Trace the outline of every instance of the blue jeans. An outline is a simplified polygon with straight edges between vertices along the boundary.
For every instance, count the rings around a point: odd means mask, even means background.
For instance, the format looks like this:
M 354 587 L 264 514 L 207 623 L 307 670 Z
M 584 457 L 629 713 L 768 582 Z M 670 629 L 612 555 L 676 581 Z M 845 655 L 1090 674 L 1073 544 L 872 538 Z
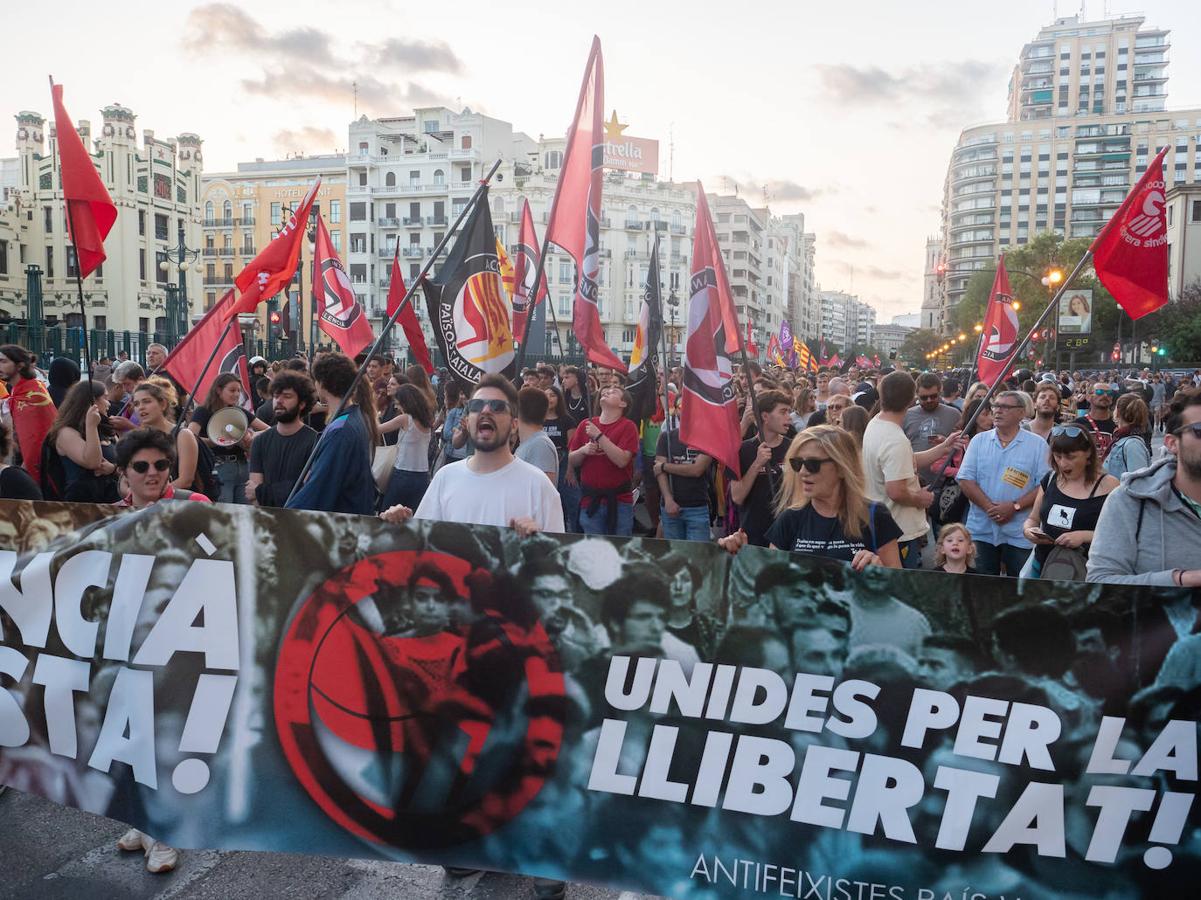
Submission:
M 585 535 L 608 535 L 606 519 L 608 512 L 607 506 L 600 512 L 602 505 L 598 502 L 594 502 L 588 509 L 580 507 L 579 518 L 582 531 Z M 632 535 L 633 519 L 633 504 L 625 502 L 618 502 L 616 529 L 612 536 L 628 536 Z
M 1030 549 L 1007 544 L 996 545 L 978 540 L 975 543 L 977 551 L 975 567 L 979 574 L 1000 575 L 1002 564 L 1005 569 L 1005 575 L 1017 578 L 1030 554 Z
M 709 510 L 707 506 L 681 507 L 678 515 L 674 516 L 670 515 L 663 506 L 660 507 L 663 536 L 666 539 L 701 541 L 710 541 L 710 529 Z
M 382 511 L 399 504 L 414 510 L 418 507 L 430 483 L 430 477 L 428 471 L 422 472 L 394 469 L 389 479 L 387 487 L 380 505 Z
M 567 533 L 580 533 L 579 515 L 581 492 L 578 482 L 573 485 L 567 483 L 566 478 L 567 465 L 565 457 L 561 457 L 560 461 L 558 487 L 564 519 L 565 529 Z
M 924 538 L 918 538 L 907 541 L 899 541 L 898 548 L 900 553 L 902 568 L 911 570 L 920 569 L 922 564 L 922 551 L 924 544 Z
M 243 457 L 235 456 L 217 456 L 214 471 L 220 482 L 220 489 L 217 497 L 210 499 L 223 503 L 246 504 L 245 489 L 249 474 L 248 463 Z

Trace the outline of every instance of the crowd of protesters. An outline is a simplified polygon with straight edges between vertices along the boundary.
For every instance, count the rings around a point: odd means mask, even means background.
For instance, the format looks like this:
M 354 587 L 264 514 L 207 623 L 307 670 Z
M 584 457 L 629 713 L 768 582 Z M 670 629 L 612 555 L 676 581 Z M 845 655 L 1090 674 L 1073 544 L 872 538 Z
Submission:
M 588 534 L 720 541 L 731 553 L 748 544 L 842 559 L 856 567 L 967 568 L 980 574 L 1192 585 L 1201 580 L 1201 373 L 1016 372 L 994 392 L 965 373 L 909 373 L 901 369 L 799 372 L 750 364 L 734 379 L 743 436 L 736 473 L 680 439 L 681 369 L 661 373 L 655 411 L 642 421 L 630 417 L 635 404 L 619 372 L 540 362 L 521 372 L 516 384 L 490 377 L 468 393 L 444 372 L 401 366 L 387 354 L 353 360 L 335 352 L 273 362 L 254 357 L 249 396 L 236 375 L 219 375 L 198 404 L 186 404 L 181 387 L 157 371 L 166 348 L 150 347 L 146 367 L 127 359 L 98 367 L 88 382 L 70 360 L 56 359 L 44 376 L 27 350 L 0 346 L 0 381 L 7 396 L 0 421 L 0 496 L 145 505 L 145 473 L 129 471 L 130 447 L 149 448 L 147 431 L 161 435 L 168 477 L 149 480 L 160 495 L 405 519 L 411 516 Z M 244 410 L 235 441 L 210 433 L 212 417 L 229 408 Z M 32 399 L 46 426 L 39 437 L 17 426 Z M 339 409 L 362 364 L 366 373 Z M 1163 432 L 1162 447 L 1153 452 L 1154 432 Z

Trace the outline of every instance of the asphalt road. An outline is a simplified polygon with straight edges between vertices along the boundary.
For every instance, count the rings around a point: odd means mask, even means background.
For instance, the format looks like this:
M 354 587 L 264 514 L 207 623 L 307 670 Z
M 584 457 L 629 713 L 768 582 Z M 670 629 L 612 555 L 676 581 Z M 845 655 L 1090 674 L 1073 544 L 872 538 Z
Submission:
M 8 788 L 0 796 L 0 900 L 166 900 L 173 897 L 201 900 L 266 900 L 277 897 L 326 898 L 428 900 L 458 898 L 505 900 L 534 897 L 532 882 L 528 878 L 488 873 L 452 880 L 440 867 L 274 853 L 195 851 L 183 852 L 180 868 L 166 876 L 146 873 L 141 853 L 123 853 L 114 846 L 127 827 L 118 822 L 60 806 Z M 573 883 L 566 894 L 570 900 L 633 900 L 641 895 Z

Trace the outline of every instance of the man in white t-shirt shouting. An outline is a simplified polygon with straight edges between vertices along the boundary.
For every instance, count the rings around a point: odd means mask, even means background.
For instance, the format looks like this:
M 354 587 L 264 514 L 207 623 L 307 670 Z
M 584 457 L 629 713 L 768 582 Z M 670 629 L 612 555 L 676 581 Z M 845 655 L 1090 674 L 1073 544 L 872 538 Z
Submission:
M 383 520 L 399 525 L 412 518 L 514 528 L 524 537 L 539 531 L 562 532 L 564 528 L 562 509 L 557 491 L 545 473 L 514 456 L 510 448 L 510 438 L 516 426 L 517 392 L 511 383 L 497 375 L 484 375 L 467 405 L 466 428 L 475 450 L 471 457 L 442 466 L 434 476 L 418 508 L 414 511 L 398 504 L 381 513 Z

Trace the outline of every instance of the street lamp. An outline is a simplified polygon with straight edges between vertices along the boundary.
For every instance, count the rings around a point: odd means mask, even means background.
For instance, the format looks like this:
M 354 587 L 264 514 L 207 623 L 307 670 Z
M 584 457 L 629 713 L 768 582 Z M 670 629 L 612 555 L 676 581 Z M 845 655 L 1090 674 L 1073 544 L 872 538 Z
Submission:
M 165 309 L 167 324 L 167 343 L 173 346 L 189 328 L 189 304 L 187 293 L 186 272 L 198 263 L 201 255 L 201 250 L 187 248 L 181 232 L 175 249 L 176 259 L 171 261 L 170 256 L 159 263 L 159 270 L 167 274 L 173 267 L 177 270 L 177 282 L 174 286 L 168 283 L 165 287 L 166 298 Z

